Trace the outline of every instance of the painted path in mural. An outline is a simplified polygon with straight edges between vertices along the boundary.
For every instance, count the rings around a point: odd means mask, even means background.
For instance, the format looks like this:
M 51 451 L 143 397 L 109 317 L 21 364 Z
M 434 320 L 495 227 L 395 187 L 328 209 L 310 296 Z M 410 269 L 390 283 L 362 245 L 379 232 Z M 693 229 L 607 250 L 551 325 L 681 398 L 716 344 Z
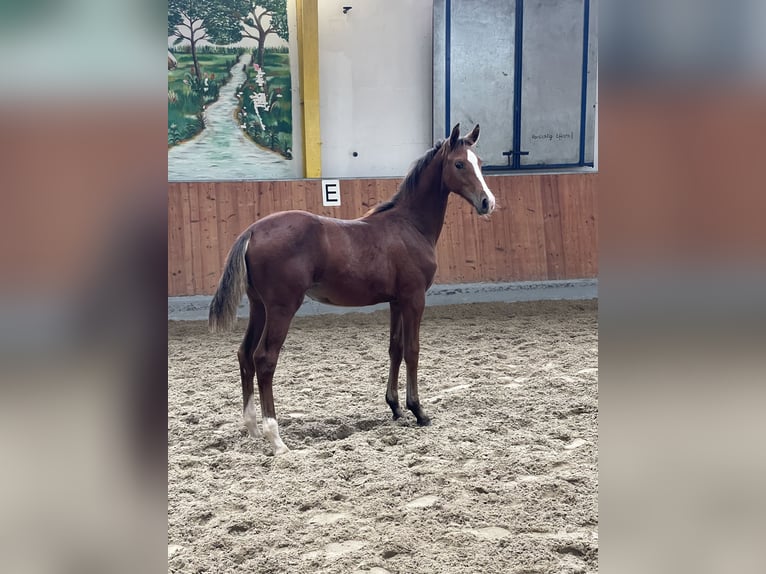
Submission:
M 218 100 L 209 106 L 204 113 L 205 129 L 196 137 L 168 150 L 168 181 L 263 179 L 296 178 L 294 161 L 284 159 L 281 155 L 262 149 L 246 137 L 237 122 L 234 114 L 237 105 L 236 90 L 245 80 L 244 66 L 250 64 L 251 54 L 244 54 L 232 69 L 230 81 L 221 87 Z

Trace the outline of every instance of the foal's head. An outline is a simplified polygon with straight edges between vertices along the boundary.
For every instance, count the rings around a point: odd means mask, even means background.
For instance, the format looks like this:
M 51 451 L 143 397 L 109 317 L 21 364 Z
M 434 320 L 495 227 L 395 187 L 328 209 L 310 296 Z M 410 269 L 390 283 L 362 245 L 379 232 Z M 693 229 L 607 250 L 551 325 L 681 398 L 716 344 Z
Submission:
M 489 189 L 481 172 L 481 161 L 472 149 L 479 137 L 479 125 L 477 124 L 470 134 L 460 139 L 459 123 L 452 130 L 449 140 L 444 143 L 446 158 L 443 164 L 442 181 L 449 191 L 461 196 L 474 206 L 479 215 L 491 214 L 495 207 L 495 197 Z

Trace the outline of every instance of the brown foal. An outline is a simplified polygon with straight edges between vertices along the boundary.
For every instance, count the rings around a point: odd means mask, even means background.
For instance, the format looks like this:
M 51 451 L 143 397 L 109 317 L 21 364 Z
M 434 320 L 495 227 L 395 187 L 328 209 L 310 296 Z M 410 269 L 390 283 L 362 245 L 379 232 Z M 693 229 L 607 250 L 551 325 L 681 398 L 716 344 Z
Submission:
M 251 436 L 258 437 L 253 382 L 257 376 L 264 435 L 277 455 L 288 451 L 279 435 L 272 393 L 272 382 L 279 355 L 291 321 L 306 295 L 320 302 L 343 306 L 363 306 L 386 302 L 390 303 L 390 365 L 386 398 L 395 419 L 402 416 L 398 395 L 398 377 L 402 358 L 406 365 L 406 405 L 422 427 L 431 423 L 420 404 L 417 386 L 420 325 L 425 303 L 425 295 L 433 280 L 437 266 L 435 249 L 443 224 L 450 191 L 459 195 L 473 205 L 479 215 L 488 215 L 495 209 L 495 200 L 481 173 L 481 163 L 472 148 L 480 136 L 478 124 L 466 137 L 460 139 L 459 124 L 452 131 L 449 139 L 440 141 L 415 163 L 392 198 L 356 220 L 340 220 L 297 211 L 275 213 L 251 225 L 239 236 L 229 253 L 219 285 L 210 305 L 209 324 L 212 331 L 230 328 L 235 324 L 238 304 L 246 292 L 250 303 L 250 316 L 246 334 L 238 352 L 242 384 L 244 422 Z

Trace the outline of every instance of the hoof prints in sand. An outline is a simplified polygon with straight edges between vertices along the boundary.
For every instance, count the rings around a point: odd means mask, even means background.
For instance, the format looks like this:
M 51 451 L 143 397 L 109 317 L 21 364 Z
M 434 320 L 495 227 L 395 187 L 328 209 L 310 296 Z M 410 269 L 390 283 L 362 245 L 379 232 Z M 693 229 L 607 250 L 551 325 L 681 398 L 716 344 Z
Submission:
M 239 372 L 235 353 L 244 332 L 243 322 L 233 334 L 209 335 L 203 323 L 171 323 L 169 327 L 169 513 L 168 556 L 170 572 L 294 572 L 298 574 L 340 572 L 375 573 L 420 571 L 461 572 L 596 572 L 598 552 L 597 467 L 597 312 L 595 303 L 543 302 L 515 304 L 484 304 L 428 308 L 421 329 L 420 398 L 434 424 L 420 429 L 410 413 L 395 422 L 384 400 L 388 363 L 388 315 L 383 314 L 296 318 L 286 343 L 275 376 L 274 392 L 282 437 L 292 450 L 284 456 L 273 458 L 265 441 L 251 439 L 242 426 Z M 405 368 L 401 368 L 400 399 L 403 406 Z

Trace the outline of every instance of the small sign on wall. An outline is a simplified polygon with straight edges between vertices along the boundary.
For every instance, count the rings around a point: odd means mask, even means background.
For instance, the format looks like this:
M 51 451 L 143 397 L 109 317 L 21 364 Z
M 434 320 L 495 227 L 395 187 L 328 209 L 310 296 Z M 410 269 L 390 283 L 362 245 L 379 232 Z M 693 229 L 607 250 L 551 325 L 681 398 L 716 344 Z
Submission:
M 340 206 L 341 202 L 339 180 L 334 179 L 332 180 L 322 180 L 322 194 L 323 206 Z

